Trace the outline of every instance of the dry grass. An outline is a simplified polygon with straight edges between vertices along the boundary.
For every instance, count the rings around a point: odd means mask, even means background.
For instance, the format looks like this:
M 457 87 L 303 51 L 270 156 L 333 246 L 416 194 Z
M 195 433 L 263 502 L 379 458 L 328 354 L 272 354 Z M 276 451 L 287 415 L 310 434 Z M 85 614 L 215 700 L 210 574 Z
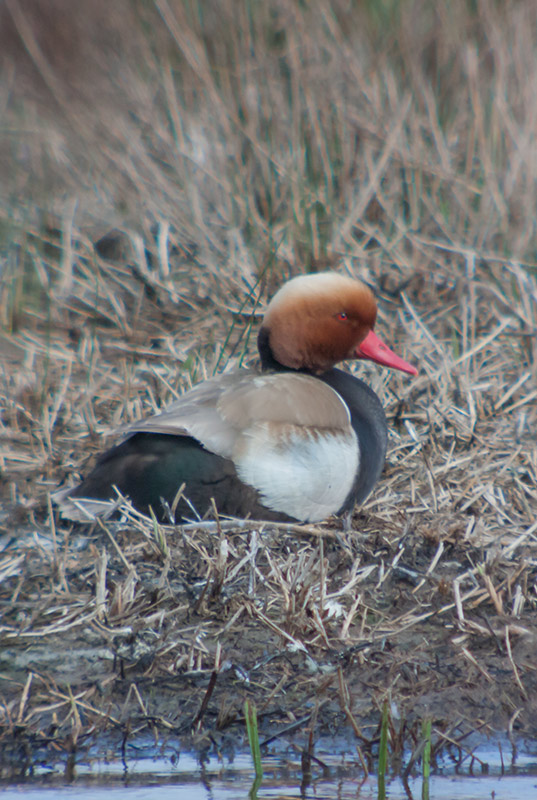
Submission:
M 510 5 L 428 3 L 335 3 L 203 4 L 158 0 L 154 7 L 124 0 L 107 22 L 110 41 L 99 39 L 107 3 L 48 30 L 38 23 L 37 3 L 9 1 L 2 8 L 4 31 L 14 26 L 3 67 L 0 218 L 0 277 L 3 541 L 0 568 L 0 671 L 3 744 L 74 748 L 93 733 L 118 729 L 124 737 L 145 729 L 213 737 L 241 720 L 244 696 L 256 701 L 262 734 L 297 727 L 306 742 L 310 730 L 351 726 L 365 766 L 375 741 L 378 710 L 387 696 L 401 717 L 392 724 L 392 750 L 419 746 L 420 720 L 432 716 L 435 747 L 447 746 L 473 728 L 535 734 L 537 562 L 536 211 L 537 7 L 529 0 Z M 52 516 L 46 493 L 104 447 L 107 434 L 168 402 L 194 381 L 255 357 L 250 333 L 273 287 L 289 274 L 338 264 L 371 282 L 380 298 L 379 332 L 421 369 L 417 380 L 361 366 L 387 408 L 392 433 L 387 469 L 372 499 L 356 513 L 350 535 L 330 521 L 315 528 L 221 520 L 172 530 L 154 525 L 127 511 L 123 522 L 73 530 Z M 61 14 L 64 0 L 49 0 L 51 14 Z M 58 48 L 58 31 L 78 46 Z M 101 240 L 113 226 L 120 234 Z

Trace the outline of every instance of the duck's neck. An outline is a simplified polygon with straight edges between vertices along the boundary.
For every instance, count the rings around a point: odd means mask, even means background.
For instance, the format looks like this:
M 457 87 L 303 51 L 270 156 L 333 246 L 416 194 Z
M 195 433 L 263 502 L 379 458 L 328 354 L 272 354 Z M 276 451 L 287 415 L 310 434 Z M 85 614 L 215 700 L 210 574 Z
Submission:
M 275 371 L 279 372 L 284 371 L 294 371 L 290 368 L 283 365 L 275 359 L 269 341 L 269 331 L 267 328 L 261 327 L 258 333 L 257 344 L 261 362 L 261 367 L 263 371 Z

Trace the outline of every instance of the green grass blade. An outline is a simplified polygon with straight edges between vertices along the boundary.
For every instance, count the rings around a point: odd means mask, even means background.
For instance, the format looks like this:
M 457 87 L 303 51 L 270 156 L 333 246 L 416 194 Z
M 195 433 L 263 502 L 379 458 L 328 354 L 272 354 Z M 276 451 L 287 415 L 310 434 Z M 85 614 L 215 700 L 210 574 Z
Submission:
M 251 704 L 246 699 L 245 704 L 245 715 L 247 731 L 250 749 L 257 779 L 263 776 L 257 721 L 257 714 L 255 705 Z
M 388 737 L 389 711 L 388 702 L 384 701 L 380 737 L 378 764 L 378 800 L 386 800 L 386 785 L 385 783 L 388 759 Z
M 422 731 L 425 742 L 422 761 L 423 765 L 422 799 L 423 800 L 429 800 L 430 792 L 430 786 L 429 782 L 430 776 L 431 739 L 431 719 L 423 721 Z

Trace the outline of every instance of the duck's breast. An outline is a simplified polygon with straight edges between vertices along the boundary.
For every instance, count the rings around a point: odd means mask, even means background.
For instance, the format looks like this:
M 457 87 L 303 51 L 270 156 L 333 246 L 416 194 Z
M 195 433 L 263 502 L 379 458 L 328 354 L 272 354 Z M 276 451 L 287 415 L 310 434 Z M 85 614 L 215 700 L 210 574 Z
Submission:
M 334 389 L 343 400 L 350 411 L 352 426 L 357 436 L 360 455 L 360 463 L 350 492 L 339 511 L 343 512 L 364 501 L 376 484 L 384 468 L 388 436 L 388 429 L 384 410 L 376 393 L 365 383 L 353 375 L 337 369 L 333 369 L 321 376 L 323 381 Z

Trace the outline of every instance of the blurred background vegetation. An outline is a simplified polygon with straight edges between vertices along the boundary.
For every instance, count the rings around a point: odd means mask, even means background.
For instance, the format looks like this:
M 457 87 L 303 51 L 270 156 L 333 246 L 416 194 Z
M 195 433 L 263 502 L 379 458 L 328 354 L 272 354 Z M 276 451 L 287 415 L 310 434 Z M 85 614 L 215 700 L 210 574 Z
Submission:
M 227 273 L 225 284 L 252 280 L 274 258 L 290 269 L 318 269 L 344 258 L 360 258 L 377 274 L 379 260 L 397 269 L 403 281 L 416 272 L 429 280 L 437 265 L 429 241 L 535 262 L 537 89 L 537 7 L 532 0 L 511 3 L 470 0 L 330 0 L 258 2 L 254 0 L 124 0 L 71 3 L 67 0 L 7 0 L 0 7 L 0 171 L 0 245 L 4 261 L 2 323 L 10 329 L 27 303 L 57 290 L 71 290 L 77 278 L 76 257 L 114 227 L 140 236 L 146 245 L 165 229 L 166 246 L 187 254 L 204 273 Z M 54 250 L 43 246 L 55 235 L 63 240 L 64 256 L 48 261 Z M 41 248 L 41 268 L 36 271 L 35 248 Z

